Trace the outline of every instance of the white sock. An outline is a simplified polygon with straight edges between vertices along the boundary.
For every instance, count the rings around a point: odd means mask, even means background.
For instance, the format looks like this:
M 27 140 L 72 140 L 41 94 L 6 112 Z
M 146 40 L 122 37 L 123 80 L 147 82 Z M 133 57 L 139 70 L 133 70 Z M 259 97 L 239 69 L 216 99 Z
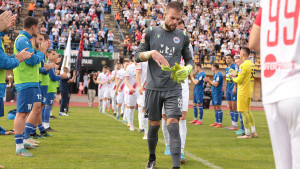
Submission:
M 50 116 L 52 116 L 52 110 L 50 110 Z
M 106 102 L 108 101 L 103 100 L 103 104 L 102 111 L 104 113 L 106 109 Z
M 145 134 L 149 133 L 148 132 L 148 118 L 143 118 L 143 123 Z M 144 114 L 143 115 L 144 117 Z
M 100 107 L 99 108 L 100 112 L 102 109 L 102 101 L 100 101 L 99 104 Z
M 21 149 L 24 148 L 24 143 L 20 143 L 22 144 L 16 144 L 16 151 Z M 24 142 L 24 141 L 23 140 L 23 142 Z
M 256 133 L 256 131 L 255 126 L 251 126 L 252 133 Z
M 112 101 L 112 108 L 114 109 L 114 113 L 117 113 L 117 109 L 116 111 L 117 107 L 116 104 L 113 98 Z
M 232 125 L 234 126 L 234 121 L 232 121 Z
M 50 127 L 49 123 L 43 123 L 45 124 L 44 128 L 46 129 Z
M 245 128 L 245 133 L 248 137 L 250 134 L 250 129 L 248 128 L 249 129 Z
M 121 114 L 124 114 L 125 105 L 126 104 L 122 103 L 121 108 Z
M 181 152 L 184 153 L 185 144 L 186 140 L 187 131 L 186 120 L 180 120 L 179 123 L 179 129 L 181 140 Z
M 139 129 L 143 129 L 143 115 L 144 117 L 143 111 L 143 107 L 138 107 L 138 115 L 139 125 Z
M 119 116 L 120 115 L 120 111 L 121 107 L 117 106 L 116 107 L 116 115 Z
M 128 122 L 130 122 L 130 126 L 133 126 L 134 114 L 134 110 L 136 109 L 129 109 L 129 114 L 128 112 L 130 121 Z
M 128 109 L 129 108 L 125 107 L 123 118 L 123 120 L 129 121 L 128 116 Z
M 171 144 L 169 143 L 170 141 L 169 142 L 170 138 L 169 133 L 167 129 L 167 125 L 165 120 L 163 118 L 162 121 L 162 129 L 165 141 L 165 145 L 168 146 Z

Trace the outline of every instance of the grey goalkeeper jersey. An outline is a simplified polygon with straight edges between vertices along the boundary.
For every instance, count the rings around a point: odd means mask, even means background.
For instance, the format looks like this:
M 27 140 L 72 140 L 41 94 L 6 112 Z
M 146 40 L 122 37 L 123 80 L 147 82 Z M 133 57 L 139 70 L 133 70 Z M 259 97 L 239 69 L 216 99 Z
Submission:
M 162 54 L 168 62 L 171 68 L 177 63 L 180 64 L 182 55 L 185 65 L 193 65 L 193 61 L 192 54 L 189 49 L 190 40 L 186 32 L 177 29 L 173 31 L 165 31 L 162 27 L 158 26 L 156 27 L 151 27 L 146 30 L 145 41 L 140 43 L 139 47 L 136 51 L 135 58 L 136 62 L 141 62 L 139 56 L 141 52 L 155 50 Z M 151 58 L 148 61 L 147 79 L 146 83 L 145 88 L 150 90 L 165 91 L 181 89 L 181 85 L 175 82 L 170 78 L 171 72 L 161 70 L 157 63 Z

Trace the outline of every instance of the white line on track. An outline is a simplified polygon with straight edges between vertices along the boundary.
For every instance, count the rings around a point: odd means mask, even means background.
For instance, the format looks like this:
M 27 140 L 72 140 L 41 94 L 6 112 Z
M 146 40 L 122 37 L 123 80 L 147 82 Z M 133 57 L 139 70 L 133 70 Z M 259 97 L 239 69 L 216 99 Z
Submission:
M 189 156 L 192 159 L 196 161 L 200 162 L 205 165 L 211 168 L 216 169 L 222 169 L 222 167 L 217 166 L 212 163 L 208 162 L 208 161 L 201 158 L 202 157 L 197 157 L 197 156 L 187 151 L 184 151 L 185 155 Z M 128 124 L 120 120 L 118 120 L 112 115 L 106 113 L 105 115 L 106 115 L 126 125 Z M 164 144 L 166 142 L 162 139 L 159 139 L 158 141 Z M 135 130 L 138 130 L 137 126 L 136 128 L 135 126 Z

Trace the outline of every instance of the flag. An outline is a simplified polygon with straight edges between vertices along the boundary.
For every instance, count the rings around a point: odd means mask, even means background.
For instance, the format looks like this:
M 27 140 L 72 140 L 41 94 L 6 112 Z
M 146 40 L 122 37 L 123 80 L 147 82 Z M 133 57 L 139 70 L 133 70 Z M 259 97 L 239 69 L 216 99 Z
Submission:
M 76 74 L 77 83 L 77 87 L 79 87 L 79 82 L 81 69 L 82 63 L 83 48 L 84 42 L 84 35 L 83 37 L 85 30 L 83 30 L 81 36 L 81 38 L 79 46 L 79 52 L 77 57 L 76 66 L 77 76 Z
M 68 40 L 64 53 L 64 58 L 62 64 L 62 66 L 60 74 L 63 74 L 63 68 L 66 67 L 69 69 L 70 72 L 71 70 L 70 71 L 71 65 L 71 34 L 70 32 L 68 39 Z

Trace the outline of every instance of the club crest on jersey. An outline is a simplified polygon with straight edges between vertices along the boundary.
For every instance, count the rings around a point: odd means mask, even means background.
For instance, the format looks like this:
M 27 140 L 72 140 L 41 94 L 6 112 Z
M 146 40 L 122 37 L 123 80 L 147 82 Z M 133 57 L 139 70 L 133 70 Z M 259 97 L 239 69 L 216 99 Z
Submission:
M 174 43 L 178 44 L 179 42 L 180 44 L 180 39 L 178 37 L 174 37 L 173 39 Z

